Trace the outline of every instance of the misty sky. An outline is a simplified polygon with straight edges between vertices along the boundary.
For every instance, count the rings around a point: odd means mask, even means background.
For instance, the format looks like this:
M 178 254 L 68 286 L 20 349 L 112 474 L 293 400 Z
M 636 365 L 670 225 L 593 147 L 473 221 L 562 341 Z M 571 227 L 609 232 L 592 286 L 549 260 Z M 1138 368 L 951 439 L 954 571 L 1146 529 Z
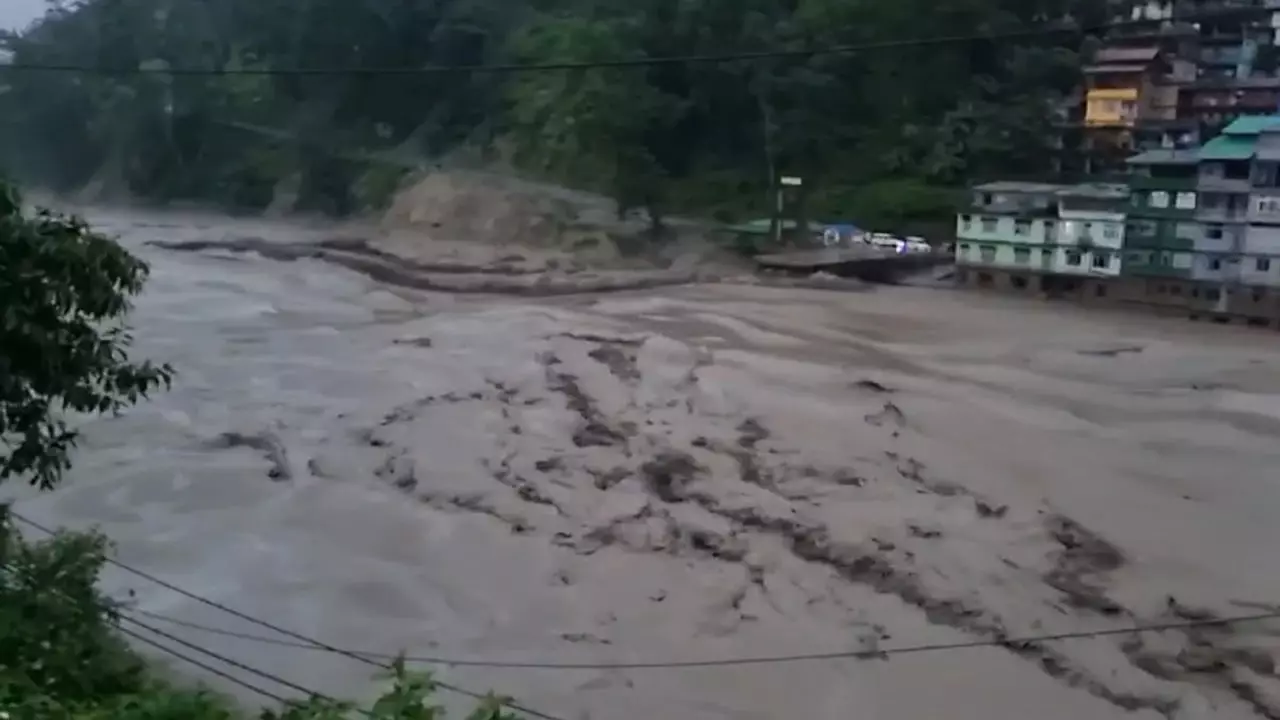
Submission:
M 0 28 L 7 29 L 13 29 L 25 27 L 30 21 L 42 14 L 45 6 L 44 0 L 0 0 Z

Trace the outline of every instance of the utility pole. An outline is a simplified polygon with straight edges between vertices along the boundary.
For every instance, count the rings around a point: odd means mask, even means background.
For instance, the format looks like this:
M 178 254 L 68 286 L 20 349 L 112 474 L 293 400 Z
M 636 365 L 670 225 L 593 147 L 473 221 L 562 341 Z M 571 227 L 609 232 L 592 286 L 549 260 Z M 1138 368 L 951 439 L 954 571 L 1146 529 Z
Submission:
M 776 186 L 776 193 L 773 224 L 775 237 L 774 236 L 775 245 L 781 248 L 786 205 L 786 196 L 789 188 L 801 188 L 803 184 L 802 178 L 793 176 L 781 176 Z

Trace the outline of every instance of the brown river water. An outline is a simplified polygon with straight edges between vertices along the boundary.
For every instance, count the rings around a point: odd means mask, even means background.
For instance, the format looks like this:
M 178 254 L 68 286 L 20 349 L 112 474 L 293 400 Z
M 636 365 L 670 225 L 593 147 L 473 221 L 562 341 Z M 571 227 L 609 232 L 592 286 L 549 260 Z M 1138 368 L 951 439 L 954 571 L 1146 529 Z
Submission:
M 90 420 L 66 486 L 44 496 L 13 487 L 19 513 L 46 524 L 101 528 L 118 543 L 118 558 L 194 593 L 339 647 L 373 652 L 551 664 L 655 663 L 868 651 L 884 656 L 698 667 L 576 668 L 437 667 L 440 677 L 465 688 L 497 691 L 556 718 L 610 720 L 1023 718 L 1280 718 L 1279 620 L 897 654 L 894 650 L 1258 614 L 1280 606 L 1280 347 L 1277 335 L 909 287 L 845 293 L 716 284 L 552 299 L 407 293 L 317 261 L 274 262 L 249 254 L 171 252 L 144 246 L 150 240 L 212 240 L 249 235 L 282 242 L 322 237 L 324 229 L 221 218 L 102 211 L 90 217 L 153 263 L 153 277 L 133 316 L 140 354 L 173 363 L 180 373 L 174 388 L 118 418 Z M 379 688 L 366 666 L 339 655 L 220 635 L 150 620 L 183 639 L 332 695 L 368 697 Z M 117 570 L 103 584 L 144 612 L 241 633 L 271 633 Z M 173 668 L 254 703 L 258 697 L 177 663 Z

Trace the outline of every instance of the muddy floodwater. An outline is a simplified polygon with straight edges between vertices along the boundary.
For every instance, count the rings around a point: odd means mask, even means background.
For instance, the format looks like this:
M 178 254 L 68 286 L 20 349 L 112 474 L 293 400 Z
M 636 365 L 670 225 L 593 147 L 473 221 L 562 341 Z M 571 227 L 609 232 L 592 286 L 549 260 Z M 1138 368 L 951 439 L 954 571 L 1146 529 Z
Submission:
M 969 719 L 1280 718 L 1279 620 L 1047 641 L 1027 637 L 1268 613 L 1280 602 L 1280 341 L 1275 334 L 906 287 L 847 293 L 718 284 L 549 299 L 405 293 L 316 260 L 271 261 L 252 254 L 165 251 L 143 245 L 150 240 L 213 240 L 242 235 L 298 242 L 320 231 L 223 219 L 98 213 L 91 216 L 153 262 L 154 276 L 134 315 L 139 353 L 177 366 L 174 389 L 116 419 L 91 420 L 66 487 L 46 496 L 23 492 L 17 511 L 43 523 L 102 528 L 118 543 L 118 558 L 193 592 L 332 644 L 364 651 L 512 662 L 619 664 L 884 650 L 885 656 L 769 664 L 627 669 L 437 668 L 441 678 L 473 690 L 493 689 L 563 720 Z M 348 658 L 155 622 L 176 636 L 330 694 L 364 697 L 377 690 L 367 667 Z M 116 571 L 105 587 L 149 613 L 245 634 L 267 631 Z M 896 654 L 896 649 L 1008 639 L 991 646 Z M 211 684 L 256 703 L 245 691 L 212 677 Z

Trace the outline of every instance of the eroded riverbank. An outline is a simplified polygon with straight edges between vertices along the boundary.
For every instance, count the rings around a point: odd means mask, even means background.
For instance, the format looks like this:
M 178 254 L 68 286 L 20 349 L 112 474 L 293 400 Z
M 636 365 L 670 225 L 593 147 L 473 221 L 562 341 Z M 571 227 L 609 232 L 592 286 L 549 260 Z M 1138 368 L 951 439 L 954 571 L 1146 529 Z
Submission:
M 67 488 L 19 505 L 31 516 L 81 527 L 96 521 L 120 542 L 122 558 L 210 597 L 344 647 L 478 658 L 614 663 L 849 651 L 1008 638 L 1246 614 L 1280 599 L 1274 518 L 1280 355 L 1268 335 L 903 288 L 844 294 L 721 284 L 522 300 L 395 290 L 306 256 L 291 261 L 145 248 L 149 240 L 206 242 L 253 235 L 280 244 L 317 238 L 272 224 L 165 227 L 117 215 L 102 219 L 155 262 L 155 277 L 136 314 L 142 352 L 176 364 L 182 374 L 174 391 L 118 420 L 93 422 Z M 631 718 L 917 717 L 1280 717 L 1273 622 L 863 659 L 705 668 L 605 670 L 452 669 L 446 677 L 471 687 L 493 687 L 558 717 Z M 339 657 L 183 631 L 185 636 L 331 693 L 365 693 L 365 668 Z M 133 585 L 145 609 L 237 630 L 252 630 L 158 589 Z

